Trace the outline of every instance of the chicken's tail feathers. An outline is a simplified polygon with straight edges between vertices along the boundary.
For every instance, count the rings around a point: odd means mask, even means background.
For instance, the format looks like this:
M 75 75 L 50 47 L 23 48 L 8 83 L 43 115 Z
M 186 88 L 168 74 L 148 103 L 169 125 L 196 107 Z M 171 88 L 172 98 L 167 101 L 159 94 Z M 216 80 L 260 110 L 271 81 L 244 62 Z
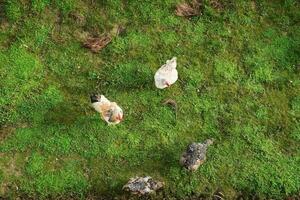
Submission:
M 173 57 L 171 60 L 167 60 L 166 64 L 169 69 L 171 68 L 172 69 L 176 69 L 177 65 L 177 57 Z

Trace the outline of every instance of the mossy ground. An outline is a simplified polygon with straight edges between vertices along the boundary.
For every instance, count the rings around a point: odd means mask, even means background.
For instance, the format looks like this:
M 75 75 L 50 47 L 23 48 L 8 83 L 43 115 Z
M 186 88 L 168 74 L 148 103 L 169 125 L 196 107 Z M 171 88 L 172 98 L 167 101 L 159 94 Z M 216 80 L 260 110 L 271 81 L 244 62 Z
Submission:
M 166 188 L 156 196 L 181 199 L 201 195 L 209 197 L 218 189 L 222 190 L 227 199 L 234 199 L 242 193 L 245 197 L 272 198 L 279 199 L 299 193 L 300 187 L 300 40 L 300 4 L 297 0 L 273 1 L 205 1 L 202 15 L 188 19 L 175 16 L 174 9 L 178 0 L 144 1 L 105 0 L 99 1 L 85 0 L 0 0 L 0 188 L 0 196 L 13 199 L 18 196 L 30 198 L 47 198 L 124 197 L 121 188 L 131 176 L 149 175 L 166 183 Z M 115 127 L 107 126 L 89 104 L 89 94 L 98 92 L 119 103 L 125 112 L 125 122 Z M 209 138 L 215 138 L 215 144 L 209 148 L 206 163 L 195 173 L 190 173 L 179 166 L 179 157 L 189 143 L 195 141 L 201 142 Z M 167 90 L 156 90 L 153 81 L 153 76 L 157 68 L 173 56 L 178 56 L 179 81 Z M 111 31 L 117 24 L 126 27 L 126 31 L 117 37 L 97 55 L 82 47 L 82 37 L 87 33 L 95 35 Z M 166 98 L 175 99 L 178 105 L 177 121 L 172 110 L 161 103 Z M 76 20 L 70 13 L 81 16 L 84 21 Z

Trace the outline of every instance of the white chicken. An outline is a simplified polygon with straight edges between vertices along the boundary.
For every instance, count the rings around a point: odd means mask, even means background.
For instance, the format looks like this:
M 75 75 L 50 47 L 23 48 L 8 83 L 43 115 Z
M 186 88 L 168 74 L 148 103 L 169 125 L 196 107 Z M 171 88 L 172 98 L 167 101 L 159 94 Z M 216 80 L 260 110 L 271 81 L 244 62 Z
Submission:
M 178 77 L 178 73 L 176 69 L 177 63 L 177 59 L 178 58 L 174 57 L 170 60 L 167 60 L 165 64 L 159 68 L 154 77 L 155 81 L 155 86 L 160 89 L 165 89 L 163 88 L 169 87 L 177 81 Z
M 101 114 L 101 118 L 109 124 L 107 125 L 114 125 L 120 123 L 123 119 L 123 112 L 121 108 L 114 102 L 110 102 L 104 95 L 91 95 L 91 102 L 94 109 Z

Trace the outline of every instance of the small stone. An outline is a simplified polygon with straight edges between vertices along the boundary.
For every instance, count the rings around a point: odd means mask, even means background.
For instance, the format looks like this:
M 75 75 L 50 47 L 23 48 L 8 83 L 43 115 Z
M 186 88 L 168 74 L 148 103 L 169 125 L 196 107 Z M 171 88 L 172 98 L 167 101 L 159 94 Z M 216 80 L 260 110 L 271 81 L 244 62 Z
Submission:
M 200 165 L 204 163 L 206 159 L 206 155 L 207 147 L 214 143 L 212 139 L 208 139 L 203 143 L 193 143 L 188 146 L 186 152 L 183 153 L 181 158 L 180 161 L 181 165 L 185 167 L 187 169 L 191 171 L 194 171 L 198 169 Z
M 127 184 L 123 186 L 123 190 L 130 192 L 132 194 L 139 195 L 139 196 L 152 193 L 163 187 L 164 183 L 163 182 L 152 180 L 154 179 L 148 176 L 147 176 L 145 177 L 140 177 L 130 178 L 130 179 Z

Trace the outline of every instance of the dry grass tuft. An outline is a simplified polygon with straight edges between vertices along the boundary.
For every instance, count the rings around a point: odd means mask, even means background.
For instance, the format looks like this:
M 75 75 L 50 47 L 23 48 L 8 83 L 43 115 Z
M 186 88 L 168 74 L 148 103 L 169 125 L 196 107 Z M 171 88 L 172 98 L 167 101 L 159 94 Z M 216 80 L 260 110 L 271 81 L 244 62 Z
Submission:
M 177 5 L 176 7 L 175 14 L 178 16 L 185 17 L 189 17 L 194 16 L 201 15 L 202 7 L 203 5 L 201 0 L 191 0 L 193 1 L 189 3 L 185 2 Z
M 97 53 L 108 45 L 112 40 L 111 36 L 106 34 L 100 37 L 92 37 L 88 38 L 84 44 L 84 47 L 89 48 L 93 53 Z

